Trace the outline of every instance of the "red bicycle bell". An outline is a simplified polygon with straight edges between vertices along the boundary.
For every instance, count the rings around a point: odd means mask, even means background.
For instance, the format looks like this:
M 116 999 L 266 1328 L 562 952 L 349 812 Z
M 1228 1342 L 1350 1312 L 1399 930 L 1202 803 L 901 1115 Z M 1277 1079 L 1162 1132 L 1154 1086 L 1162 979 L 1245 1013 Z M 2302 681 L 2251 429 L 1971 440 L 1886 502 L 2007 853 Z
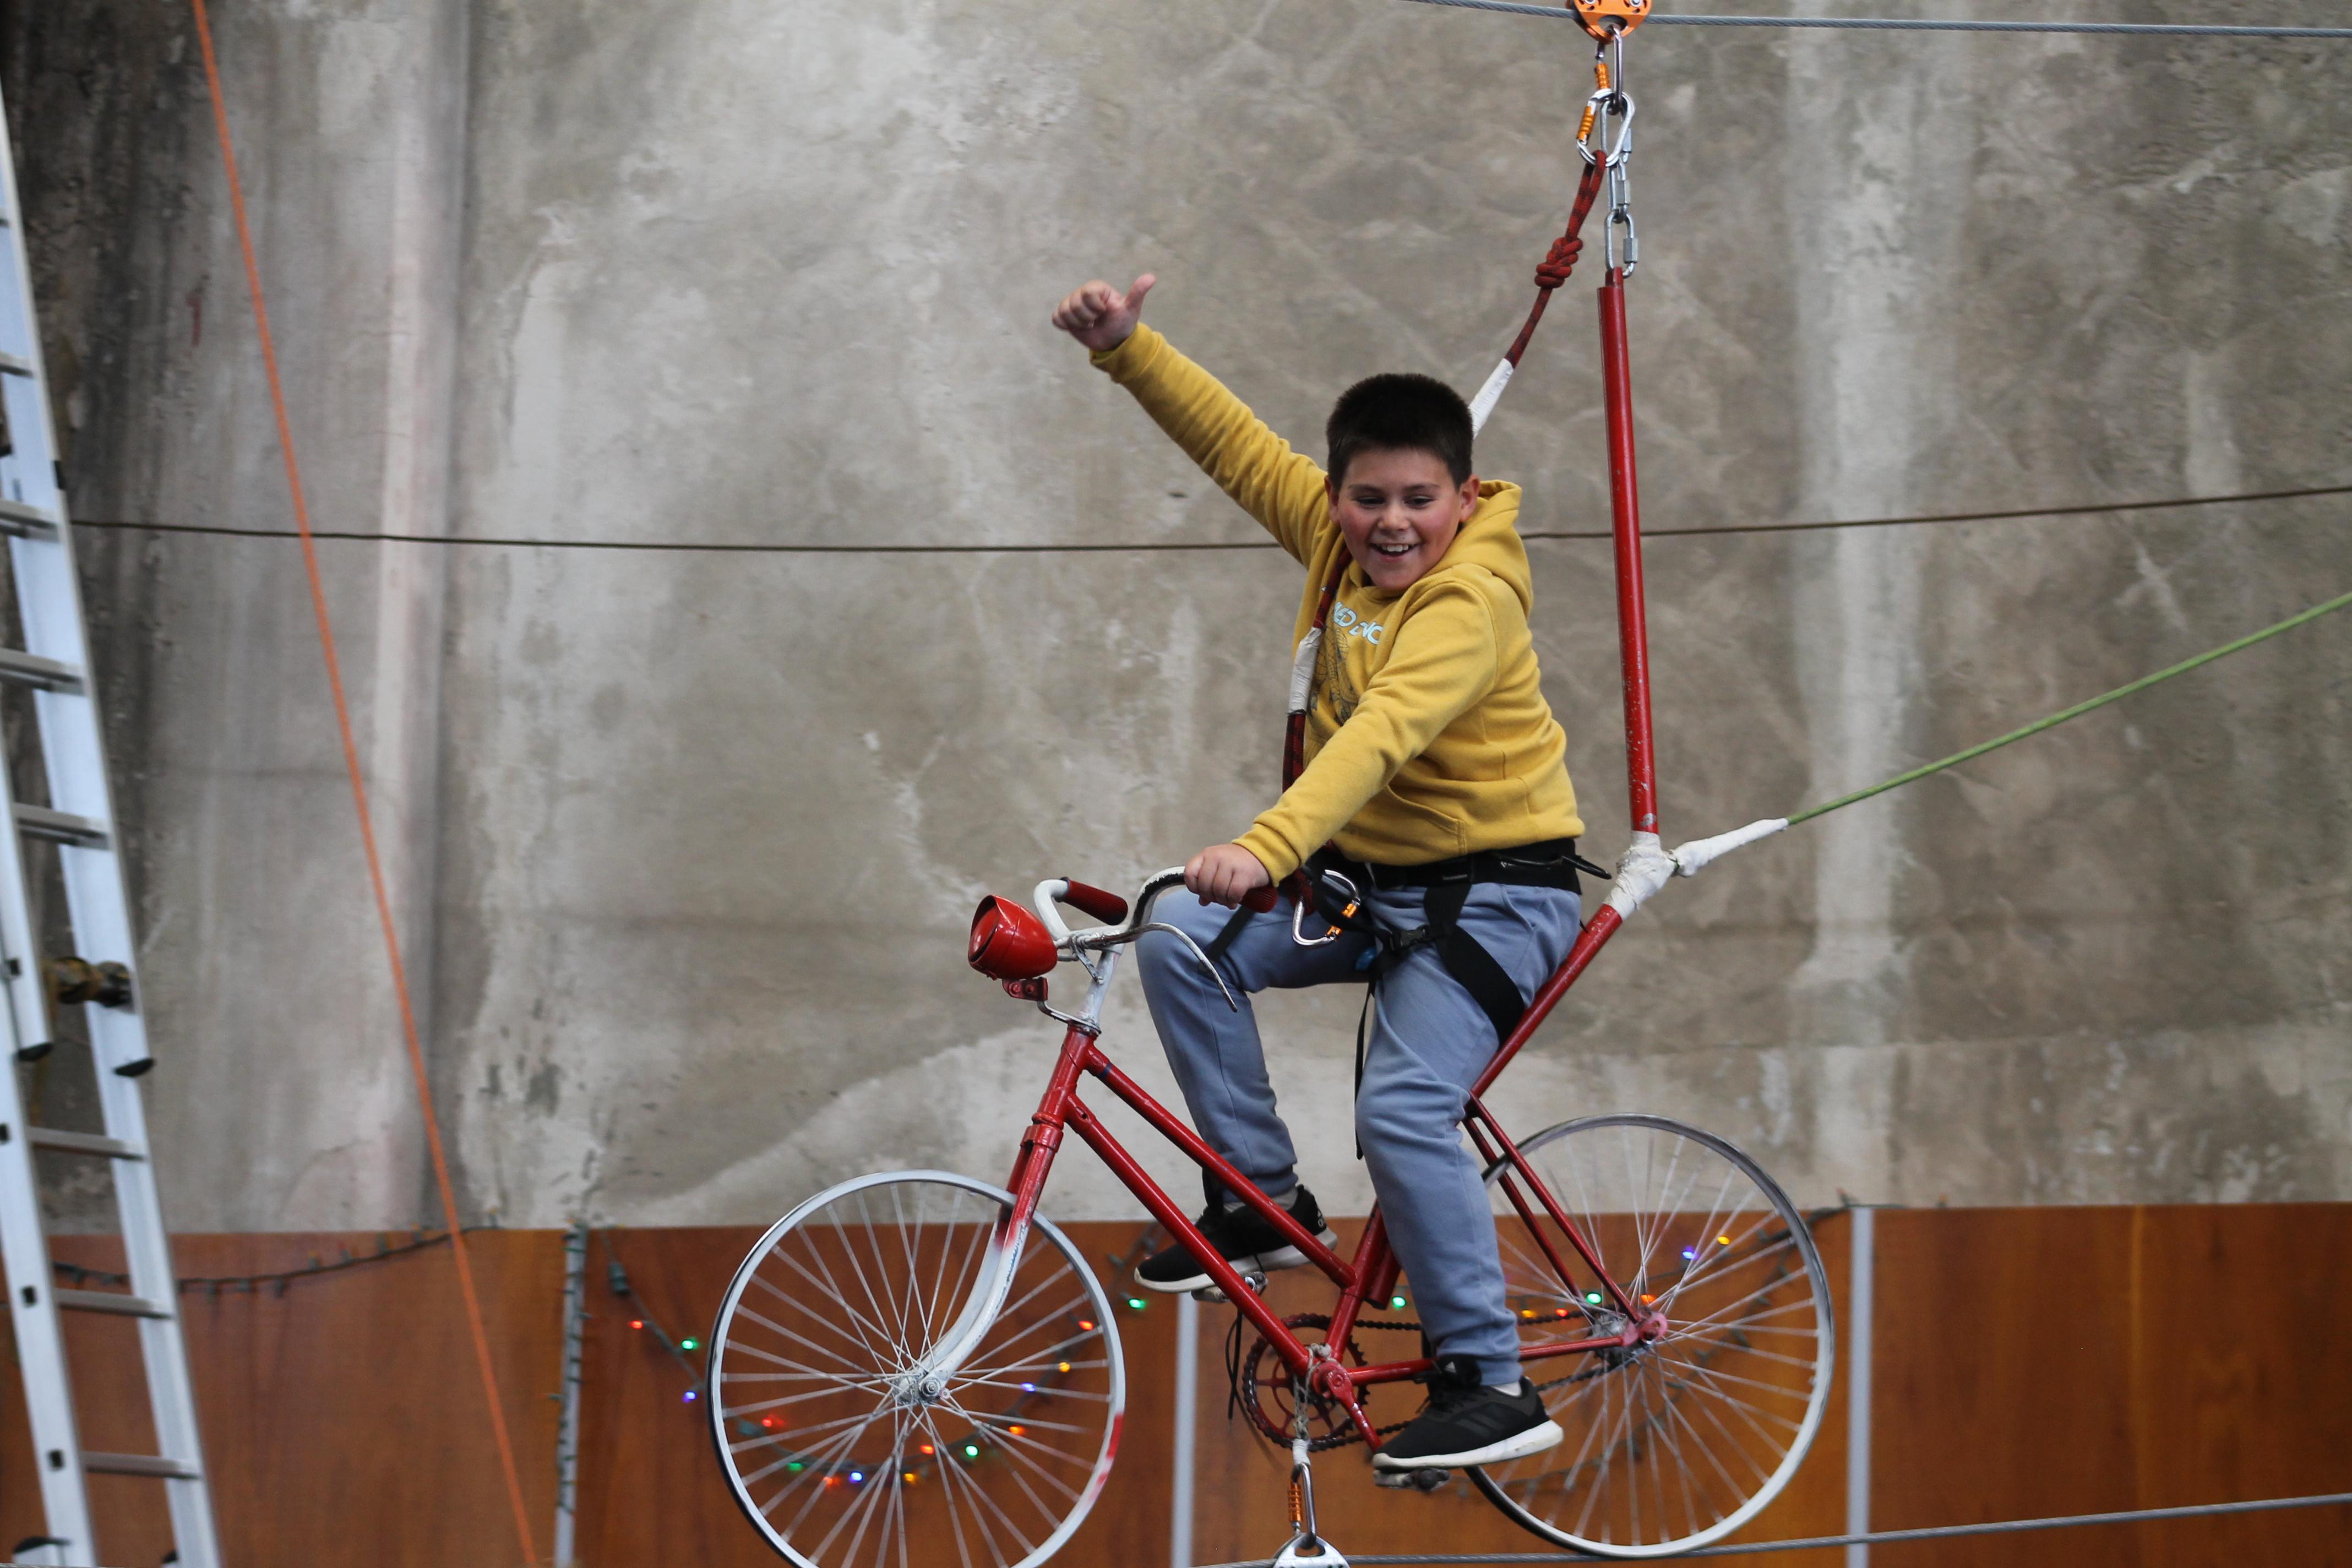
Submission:
M 967 961 L 978 972 L 1004 983 L 1029 980 L 1049 973 L 1059 960 L 1053 939 L 1033 911 L 1014 902 L 992 895 L 980 901 L 971 923 Z

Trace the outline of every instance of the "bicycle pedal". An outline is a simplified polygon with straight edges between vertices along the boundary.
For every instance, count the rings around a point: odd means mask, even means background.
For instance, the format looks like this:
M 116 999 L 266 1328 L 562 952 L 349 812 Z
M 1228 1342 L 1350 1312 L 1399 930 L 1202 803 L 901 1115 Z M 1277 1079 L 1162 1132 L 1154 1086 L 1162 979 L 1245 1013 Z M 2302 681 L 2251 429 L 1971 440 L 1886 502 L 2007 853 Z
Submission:
M 1433 1492 L 1445 1486 L 1450 1479 L 1450 1472 L 1443 1469 L 1422 1469 L 1397 1471 L 1374 1469 L 1373 1474 L 1374 1485 L 1386 1489 L 1414 1489 L 1424 1493 Z
M 1210 1304 L 1225 1304 L 1231 1300 L 1218 1286 L 1212 1284 L 1191 1292 L 1195 1300 Z M 1243 1281 L 1254 1294 L 1263 1296 L 1266 1286 L 1266 1275 L 1262 1272 L 1253 1271 L 1243 1276 Z

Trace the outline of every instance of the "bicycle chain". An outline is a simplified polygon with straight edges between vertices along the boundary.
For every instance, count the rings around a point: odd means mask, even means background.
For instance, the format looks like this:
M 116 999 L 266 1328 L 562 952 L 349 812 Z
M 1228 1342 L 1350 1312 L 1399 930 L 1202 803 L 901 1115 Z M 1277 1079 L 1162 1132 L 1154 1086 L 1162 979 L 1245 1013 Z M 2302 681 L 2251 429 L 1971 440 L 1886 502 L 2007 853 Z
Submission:
M 1236 1396 L 1252 1426 L 1267 1439 L 1286 1446 L 1290 1440 L 1286 1424 L 1276 1424 L 1258 1398 L 1257 1366 L 1273 1347 L 1261 1333 L 1244 1354 L 1238 1357 L 1233 1367 Z M 1363 1441 L 1361 1435 L 1349 1421 L 1326 1436 L 1309 1439 L 1309 1452 L 1326 1452 Z M 1328 1331 L 1330 1320 L 1327 1314 L 1296 1314 L 1284 1320 L 1286 1327 Z M 1420 1332 L 1422 1325 L 1411 1321 L 1360 1321 L 1356 1329 Z M 1387 1437 L 1411 1423 L 1402 1421 L 1373 1428 L 1377 1435 Z M 1360 1366 L 1364 1358 L 1351 1340 L 1346 1350 Z M 1336 1407 L 1320 1399 L 1314 1402 L 1327 1415 Z M 1277 1436 L 1276 1425 L 1285 1428 Z

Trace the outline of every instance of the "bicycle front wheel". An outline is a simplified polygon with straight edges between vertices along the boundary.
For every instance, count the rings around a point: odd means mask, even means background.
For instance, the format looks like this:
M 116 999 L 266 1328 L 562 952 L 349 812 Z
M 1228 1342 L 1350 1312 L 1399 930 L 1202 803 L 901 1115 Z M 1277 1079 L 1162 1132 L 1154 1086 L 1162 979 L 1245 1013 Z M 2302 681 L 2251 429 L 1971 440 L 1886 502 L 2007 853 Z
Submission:
M 1566 1440 L 1537 1456 L 1468 1472 L 1488 1500 L 1524 1528 L 1557 1544 L 1611 1558 L 1666 1557 L 1717 1541 L 1756 1516 L 1784 1487 L 1806 1454 L 1826 1408 L 1834 1356 L 1834 1322 L 1826 1277 L 1804 1217 L 1753 1161 L 1725 1140 L 1660 1117 L 1623 1113 L 1559 1123 L 1522 1143 L 1520 1151 L 1607 1276 L 1641 1313 L 1663 1316 L 1664 1331 L 1631 1348 L 1529 1358 L 1526 1365 Z M 1628 1322 L 1611 1292 L 1519 1173 L 1501 1160 L 1488 1169 L 1511 1303 L 1528 1345 L 1617 1334 Z M 1504 1187 L 1507 1174 L 1534 1219 L 1524 1220 Z
M 706 1398 L 718 1454 L 737 1502 L 775 1549 L 802 1568 L 900 1568 L 913 1561 L 1024 1568 L 1050 1557 L 1080 1524 L 1109 1473 L 1124 1405 L 1123 1364 L 1109 1301 L 1081 1252 L 1052 1224 L 1034 1216 L 1014 1250 L 995 1245 L 1013 1199 L 1003 1190 L 954 1173 L 914 1171 L 862 1177 L 817 1194 L 774 1225 L 743 1261 L 725 1295 L 710 1340 Z M 959 1363 L 942 1367 L 937 1354 L 983 1315 L 986 1326 Z

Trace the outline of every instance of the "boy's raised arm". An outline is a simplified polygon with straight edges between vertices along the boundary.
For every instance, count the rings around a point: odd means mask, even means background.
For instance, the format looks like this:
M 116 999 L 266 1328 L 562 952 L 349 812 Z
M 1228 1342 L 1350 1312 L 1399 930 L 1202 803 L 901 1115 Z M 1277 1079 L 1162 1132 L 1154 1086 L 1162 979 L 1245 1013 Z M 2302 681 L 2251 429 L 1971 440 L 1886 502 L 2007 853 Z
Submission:
M 1232 498 L 1265 527 L 1296 558 L 1307 562 L 1319 535 L 1331 527 L 1323 471 L 1312 459 L 1296 452 L 1216 379 L 1139 321 L 1140 303 L 1157 279 L 1146 273 L 1124 295 L 1102 281 L 1090 282 L 1064 299 L 1053 314 L 1054 324 L 1090 349 L 1095 363 L 1132 394 L 1168 435 Z

